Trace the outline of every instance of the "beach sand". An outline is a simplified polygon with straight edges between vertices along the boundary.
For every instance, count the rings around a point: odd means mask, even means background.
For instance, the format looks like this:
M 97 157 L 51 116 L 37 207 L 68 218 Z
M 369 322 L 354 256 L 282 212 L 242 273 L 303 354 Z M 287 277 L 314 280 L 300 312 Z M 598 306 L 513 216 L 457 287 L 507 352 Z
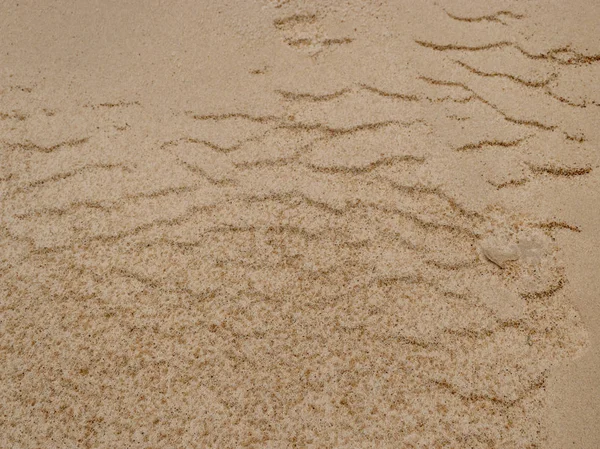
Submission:
M 600 448 L 600 89 L 600 2 L 324 1 L 38 2 L 18 0 L 0 4 L 0 448 L 289 448 Z

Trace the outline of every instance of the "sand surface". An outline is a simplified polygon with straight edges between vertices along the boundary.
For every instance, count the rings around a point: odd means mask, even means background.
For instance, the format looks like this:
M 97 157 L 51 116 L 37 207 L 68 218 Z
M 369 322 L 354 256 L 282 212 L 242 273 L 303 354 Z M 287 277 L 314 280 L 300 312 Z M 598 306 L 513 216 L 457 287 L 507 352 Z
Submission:
M 600 424 L 600 3 L 593 1 L 318 1 L 17 1 L 0 3 L 0 448 L 599 448 Z

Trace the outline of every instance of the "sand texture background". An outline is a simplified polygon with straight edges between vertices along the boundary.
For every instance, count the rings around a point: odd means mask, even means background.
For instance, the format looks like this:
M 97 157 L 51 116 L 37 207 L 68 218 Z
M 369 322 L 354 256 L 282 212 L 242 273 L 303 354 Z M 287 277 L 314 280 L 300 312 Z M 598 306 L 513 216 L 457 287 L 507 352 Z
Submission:
M 387 1 L 190 1 L 1 2 L 0 15 L 0 448 L 598 448 L 600 415 L 600 154 L 600 3 L 592 1 Z

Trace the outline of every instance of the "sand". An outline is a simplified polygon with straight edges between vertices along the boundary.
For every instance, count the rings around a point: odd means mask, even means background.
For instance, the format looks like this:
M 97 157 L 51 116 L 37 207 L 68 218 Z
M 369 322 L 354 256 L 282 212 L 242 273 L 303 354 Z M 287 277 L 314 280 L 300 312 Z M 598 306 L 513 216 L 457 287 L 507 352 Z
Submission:
M 239 448 L 596 448 L 600 446 L 600 156 L 600 61 L 600 4 L 592 1 L 396 2 L 261 0 L 246 2 L 34 2 L 19 0 L 0 4 L 0 448 Z

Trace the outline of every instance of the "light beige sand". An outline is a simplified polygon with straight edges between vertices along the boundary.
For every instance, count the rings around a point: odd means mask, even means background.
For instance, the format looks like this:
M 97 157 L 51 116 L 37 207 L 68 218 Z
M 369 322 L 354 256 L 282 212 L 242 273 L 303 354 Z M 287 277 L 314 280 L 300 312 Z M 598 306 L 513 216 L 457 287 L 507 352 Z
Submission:
M 592 1 L 558 2 L 361 2 L 254 1 L 250 2 L 26 2 L 4 1 L 0 7 L 0 180 L 2 200 L 0 236 L 0 448 L 208 448 L 600 448 L 600 154 L 600 33 L 600 4 Z

